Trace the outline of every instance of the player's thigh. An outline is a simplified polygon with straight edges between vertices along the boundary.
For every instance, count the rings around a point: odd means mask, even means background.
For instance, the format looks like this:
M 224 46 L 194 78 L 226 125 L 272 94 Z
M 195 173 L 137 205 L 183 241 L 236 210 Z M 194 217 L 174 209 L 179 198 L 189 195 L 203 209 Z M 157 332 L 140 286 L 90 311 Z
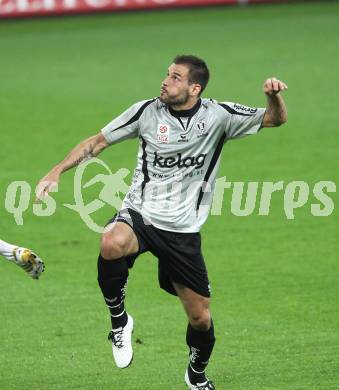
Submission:
M 178 283 L 174 282 L 173 281 L 173 285 L 176 291 L 178 296 L 181 301 L 186 312 L 189 318 L 194 320 L 202 317 L 206 317 L 204 319 L 207 320 L 206 316 L 207 317 L 210 317 L 210 298 L 202 296 L 191 289 Z
M 132 228 L 128 224 L 124 222 L 114 221 L 106 226 L 101 238 L 101 248 L 118 248 L 123 251 L 123 255 L 126 256 L 134 254 L 138 252 L 139 248 L 138 240 Z

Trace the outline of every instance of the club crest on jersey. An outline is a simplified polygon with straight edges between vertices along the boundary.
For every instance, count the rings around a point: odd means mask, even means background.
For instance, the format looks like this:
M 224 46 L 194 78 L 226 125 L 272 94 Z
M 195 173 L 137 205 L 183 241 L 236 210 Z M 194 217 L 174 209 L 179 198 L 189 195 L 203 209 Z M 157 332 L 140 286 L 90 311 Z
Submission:
M 197 126 L 198 130 L 198 135 L 197 133 L 198 138 L 203 137 L 208 135 L 208 134 L 205 121 L 202 121 L 198 122 L 196 126 Z
M 169 139 L 170 127 L 166 124 L 159 124 L 157 128 L 157 142 L 160 143 L 169 143 Z

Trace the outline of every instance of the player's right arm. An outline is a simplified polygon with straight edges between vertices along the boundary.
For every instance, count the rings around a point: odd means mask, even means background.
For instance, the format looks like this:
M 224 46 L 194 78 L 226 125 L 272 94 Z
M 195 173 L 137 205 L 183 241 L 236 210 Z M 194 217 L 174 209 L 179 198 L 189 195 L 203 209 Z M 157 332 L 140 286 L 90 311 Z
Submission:
M 120 115 L 114 119 L 103 128 L 100 133 L 81 142 L 38 183 L 36 194 L 38 201 L 48 194 L 51 190 L 57 186 L 62 173 L 97 155 L 110 145 L 117 143 L 130 138 L 134 138 L 138 136 L 139 125 L 138 121 L 144 111 L 155 99 L 151 99 L 136 103 L 129 108 Z
M 91 158 L 95 157 L 105 149 L 109 144 L 101 131 L 100 133 L 88 138 L 79 143 L 75 148 L 71 150 L 69 154 L 60 162 L 49 171 L 40 181 L 37 187 L 36 195 L 38 200 L 41 199 L 49 193 L 51 189 L 55 188 L 58 184 L 61 174 L 66 171 Z

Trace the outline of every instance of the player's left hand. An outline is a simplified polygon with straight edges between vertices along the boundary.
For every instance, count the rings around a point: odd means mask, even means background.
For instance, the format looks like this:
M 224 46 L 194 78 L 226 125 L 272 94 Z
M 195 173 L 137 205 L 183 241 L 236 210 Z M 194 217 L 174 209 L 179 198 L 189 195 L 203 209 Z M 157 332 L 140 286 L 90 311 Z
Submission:
M 288 86 L 282 81 L 274 77 L 270 78 L 268 78 L 264 83 L 263 89 L 265 94 L 268 96 L 271 96 L 279 94 L 280 92 L 288 89 Z

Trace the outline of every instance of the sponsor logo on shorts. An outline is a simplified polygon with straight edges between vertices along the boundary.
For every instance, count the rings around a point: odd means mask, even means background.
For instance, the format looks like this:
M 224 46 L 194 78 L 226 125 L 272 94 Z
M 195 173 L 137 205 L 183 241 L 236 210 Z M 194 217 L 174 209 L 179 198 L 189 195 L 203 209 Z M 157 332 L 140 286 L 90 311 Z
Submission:
M 203 167 L 205 160 L 206 154 L 199 154 L 198 156 L 194 156 L 182 157 L 182 153 L 177 153 L 176 157 L 171 156 L 165 158 L 161 156 L 156 152 L 154 152 L 153 166 L 158 166 L 162 168 L 171 168 L 177 166 L 178 168 L 182 168 L 195 167 L 196 170 Z

